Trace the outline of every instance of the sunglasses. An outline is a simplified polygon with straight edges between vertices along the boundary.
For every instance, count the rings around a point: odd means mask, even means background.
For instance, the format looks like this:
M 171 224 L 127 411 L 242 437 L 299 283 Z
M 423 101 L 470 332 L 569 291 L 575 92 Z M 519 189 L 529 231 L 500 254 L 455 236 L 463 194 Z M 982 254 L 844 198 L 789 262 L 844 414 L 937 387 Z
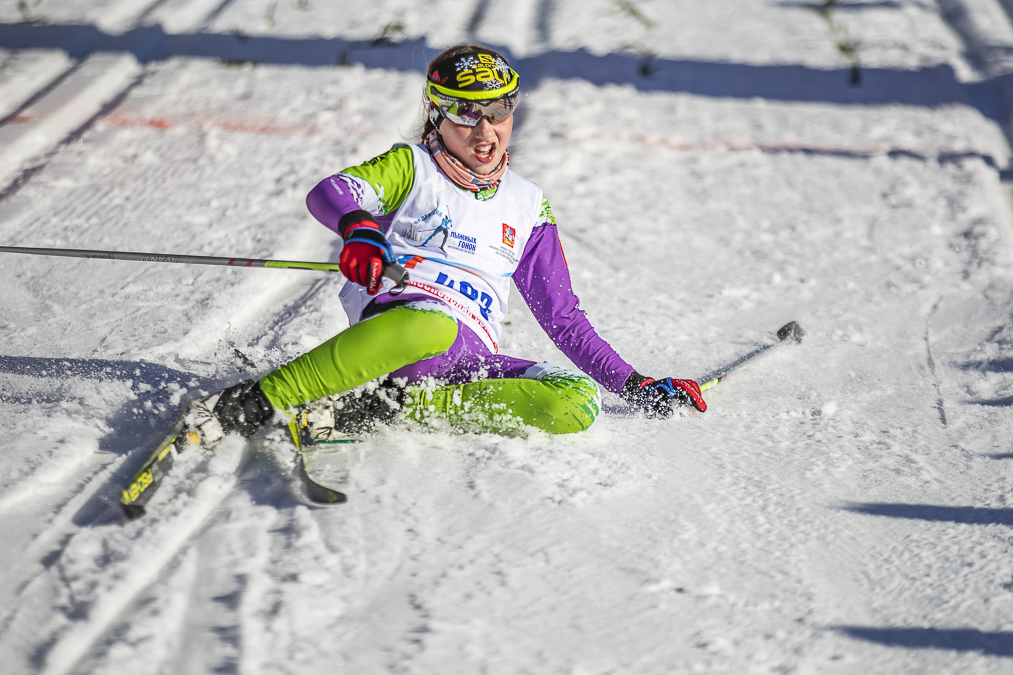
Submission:
M 426 94 L 431 103 L 448 119 L 458 124 L 469 126 L 477 125 L 486 116 L 492 124 L 496 124 L 510 117 L 514 112 L 519 102 L 518 76 L 512 71 L 513 77 L 507 85 L 496 89 L 476 92 L 451 90 L 431 82 L 428 83 Z

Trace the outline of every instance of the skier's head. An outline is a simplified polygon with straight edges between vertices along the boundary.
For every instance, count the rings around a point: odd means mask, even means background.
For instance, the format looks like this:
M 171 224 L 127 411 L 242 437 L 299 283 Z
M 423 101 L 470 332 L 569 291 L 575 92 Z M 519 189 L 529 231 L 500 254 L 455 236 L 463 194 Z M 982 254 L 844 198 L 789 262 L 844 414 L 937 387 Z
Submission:
M 474 172 L 480 174 L 490 173 L 500 163 L 509 143 L 513 122 L 513 113 L 519 101 L 519 75 L 511 69 L 503 54 L 476 44 L 463 44 L 448 49 L 435 57 L 429 64 L 425 91 L 426 119 L 422 134 L 423 139 L 435 130 L 439 133 L 448 151 Z

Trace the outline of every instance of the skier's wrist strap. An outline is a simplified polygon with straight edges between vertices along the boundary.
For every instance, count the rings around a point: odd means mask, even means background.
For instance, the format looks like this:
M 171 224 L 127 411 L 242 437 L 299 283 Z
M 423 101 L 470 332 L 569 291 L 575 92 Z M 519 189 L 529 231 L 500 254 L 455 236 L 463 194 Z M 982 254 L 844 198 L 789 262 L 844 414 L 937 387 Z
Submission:
M 375 228 L 379 230 L 379 226 L 375 222 L 375 217 L 367 211 L 363 210 L 356 210 L 348 213 L 341 217 L 338 223 L 338 231 L 340 236 L 344 239 L 347 231 L 351 227 L 360 223 L 367 222 L 372 223 Z
M 387 241 L 383 233 L 376 229 L 369 227 L 359 227 L 350 229 L 345 240 L 346 245 L 353 242 L 358 242 L 371 244 L 380 249 L 384 265 L 392 264 L 395 260 L 392 247 Z

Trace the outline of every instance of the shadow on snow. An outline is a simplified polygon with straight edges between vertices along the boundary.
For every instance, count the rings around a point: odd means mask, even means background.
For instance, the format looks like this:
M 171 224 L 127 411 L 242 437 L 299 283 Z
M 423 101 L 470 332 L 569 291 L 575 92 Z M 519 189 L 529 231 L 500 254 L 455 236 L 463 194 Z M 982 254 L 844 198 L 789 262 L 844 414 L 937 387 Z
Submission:
M 100 450 L 115 455 L 133 455 L 123 462 L 73 517 L 74 524 L 80 527 L 94 527 L 121 523 L 121 515 L 117 506 L 119 491 L 132 477 L 164 438 L 187 401 L 199 390 L 215 391 L 236 380 L 234 372 L 208 377 L 147 362 L 90 359 L 0 356 L 0 372 L 55 381 L 77 378 L 126 381 L 149 386 L 132 388 L 137 396 L 105 420 L 112 431 L 98 441 Z M 292 476 L 292 469 L 272 452 L 255 443 L 251 464 L 243 473 L 249 477 L 240 481 L 239 487 L 247 492 L 254 503 L 283 507 L 304 504 L 295 496 L 302 488 Z M 29 405 L 67 400 L 59 391 L 48 397 L 4 393 L 0 397 L 0 402 Z M 169 383 L 187 389 L 188 393 L 178 404 L 172 405 L 170 399 L 177 390 Z M 62 553 L 62 547 L 52 553 L 54 562 Z
M 861 87 L 849 86 L 850 69 L 825 70 L 798 65 L 760 65 L 661 58 L 632 53 L 593 54 L 581 48 L 575 51 L 550 51 L 512 61 L 527 83 L 536 84 L 545 78 L 582 79 L 597 85 L 625 83 L 641 91 L 687 92 L 706 96 L 842 104 L 901 104 L 930 107 L 952 104 L 968 104 L 1005 126 L 1005 113 L 1013 108 L 1013 102 L 1006 100 L 999 78 L 969 85 L 958 81 L 950 65 L 941 65 L 913 70 L 864 68 Z M 142 64 L 174 57 L 216 58 L 226 64 L 249 63 L 322 67 L 353 64 L 421 73 L 438 50 L 429 47 L 424 38 L 395 42 L 386 39 L 353 41 L 340 38 L 290 38 L 223 33 L 166 34 L 161 25 L 140 26 L 120 35 L 110 35 L 93 25 L 0 23 L 0 49 L 60 49 L 76 60 L 97 52 L 132 53 Z
M 988 399 L 969 401 L 969 403 L 992 407 L 1008 407 L 1013 406 L 1013 396 L 995 399 Z
M 1013 526 L 1013 508 L 993 508 L 962 506 L 946 506 L 919 504 L 889 503 L 853 503 L 842 506 L 842 510 L 868 515 L 921 520 L 933 522 L 947 522 L 965 524 Z
M 1008 657 L 1013 656 L 1013 632 L 987 632 L 971 629 L 903 628 L 848 626 L 836 626 L 836 630 L 850 637 L 889 646 L 909 649 L 922 648 L 962 651 L 977 651 L 987 655 L 1002 656 Z
M 913 627 L 888 627 L 836 626 L 836 630 L 850 637 L 889 646 L 911 649 L 922 648 L 962 651 L 977 651 L 983 654 L 1008 657 L 1013 656 L 1013 632 L 985 632 L 973 629 L 948 629 Z M 1013 508 L 990 508 L 894 503 L 854 503 L 843 506 L 843 510 L 861 514 L 938 522 L 946 522 L 964 524 L 1013 526 Z M 1013 457 L 1008 454 L 997 454 L 990 457 L 997 459 Z
M 118 456 L 135 454 L 117 468 L 104 486 L 75 514 L 74 523 L 80 526 L 101 524 L 108 521 L 109 505 L 119 496 L 113 491 L 126 483 L 154 450 L 171 427 L 183 404 L 173 405 L 171 399 L 181 387 L 189 392 L 220 389 L 220 380 L 147 362 L 98 359 L 55 358 L 19 356 L 0 356 L 0 373 L 40 378 L 56 382 L 76 378 L 130 382 L 136 398 L 127 402 L 115 413 L 104 420 L 111 431 L 99 440 L 99 450 Z M 0 397 L 0 402 L 29 405 L 67 400 L 57 391 L 49 396 L 18 394 L 6 391 Z
M 998 372 L 1013 372 L 1013 358 L 1000 358 L 996 359 L 981 361 L 968 361 L 957 364 L 962 370 L 974 370 L 987 373 Z
M 105 380 L 139 381 L 155 387 L 171 383 L 183 387 L 198 386 L 207 379 L 189 372 L 179 370 L 147 362 L 135 361 L 122 361 L 103 359 L 87 359 L 17 356 L 0 356 L 0 372 L 26 376 L 62 379 L 76 377 Z

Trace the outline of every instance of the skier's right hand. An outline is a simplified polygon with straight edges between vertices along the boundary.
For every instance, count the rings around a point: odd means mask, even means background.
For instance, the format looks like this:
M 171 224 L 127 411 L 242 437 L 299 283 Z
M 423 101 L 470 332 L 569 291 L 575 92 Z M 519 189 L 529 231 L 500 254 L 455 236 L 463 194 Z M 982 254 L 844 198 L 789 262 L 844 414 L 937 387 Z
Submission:
M 372 221 L 362 221 L 347 228 L 344 233 L 344 245 L 339 258 L 339 266 L 342 273 L 352 282 L 366 287 L 368 295 L 377 295 L 381 285 L 384 264 L 387 258 L 391 257 L 390 248 L 378 224 Z

